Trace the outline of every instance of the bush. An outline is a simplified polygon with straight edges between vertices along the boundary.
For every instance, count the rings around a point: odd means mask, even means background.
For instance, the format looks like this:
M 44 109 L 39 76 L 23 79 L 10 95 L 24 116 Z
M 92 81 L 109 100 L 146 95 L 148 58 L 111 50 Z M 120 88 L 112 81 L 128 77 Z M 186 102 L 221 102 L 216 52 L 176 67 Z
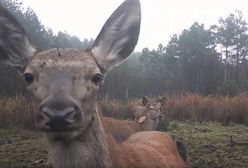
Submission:
M 0 99 L 0 127 L 18 127 L 33 128 L 34 126 L 34 114 L 31 105 L 26 97 L 19 95 L 15 97 L 5 97 Z

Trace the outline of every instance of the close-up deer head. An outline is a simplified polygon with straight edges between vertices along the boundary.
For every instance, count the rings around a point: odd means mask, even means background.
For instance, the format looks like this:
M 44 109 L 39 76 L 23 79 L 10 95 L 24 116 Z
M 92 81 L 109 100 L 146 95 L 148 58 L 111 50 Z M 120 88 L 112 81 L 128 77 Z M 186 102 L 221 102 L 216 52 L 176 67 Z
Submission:
M 112 14 L 105 24 L 94 42 L 92 47 L 84 51 L 76 49 L 52 49 L 35 54 L 35 50 L 29 42 L 24 30 L 14 17 L 4 9 L 1 10 L 1 32 L 2 39 L 1 48 L 1 59 L 13 66 L 18 67 L 26 67 L 23 76 L 28 85 L 28 90 L 32 95 L 36 113 L 36 125 L 38 129 L 54 134 L 58 132 L 61 137 L 65 131 L 67 138 L 69 133 L 71 133 L 70 139 L 76 136 L 81 132 L 84 131 L 91 125 L 94 120 L 94 115 L 96 100 L 96 96 L 100 85 L 104 78 L 106 72 L 112 67 L 122 62 L 133 51 L 139 37 L 140 17 L 139 2 L 135 0 L 127 0 Z

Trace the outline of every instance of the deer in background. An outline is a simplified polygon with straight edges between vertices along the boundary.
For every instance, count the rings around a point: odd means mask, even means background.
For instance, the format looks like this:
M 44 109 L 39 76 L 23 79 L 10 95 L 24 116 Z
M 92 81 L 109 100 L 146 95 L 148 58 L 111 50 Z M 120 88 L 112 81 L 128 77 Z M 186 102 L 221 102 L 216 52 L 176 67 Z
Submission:
M 158 128 L 158 124 L 163 120 L 163 112 L 162 114 L 161 109 L 162 105 L 164 105 L 167 99 L 166 97 L 163 97 L 156 100 L 150 100 L 146 97 L 143 97 L 142 100 L 142 106 L 134 106 L 132 112 L 132 116 L 135 121 L 140 124 L 143 124 L 143 128 L 148 131 L 155 130 Z
M 107 127 L 118 144 L 124 141 L 131 135 L 137 132 L 144 131 L 155 131 L 158 127 L 159 122 L 164 118 L 160 109 L 161 105 L 165 103 L 166 98 L 162 98 L 157 100 L 158 101 L 150 101 L 145 97 L 143 97 L 142 100 L 143 106 L 135 105 L 133 105 L 132 112 L 135 119 L 135 121 L 121 120 L 111 118 L 107 117 L 103 117 L 104 122 L 106 123 Z
M 131 54 L 135 47 L 139 37 L 141 15 L 140 4 L 138 0 L 125 0 L 110 17 L 105 24 L 94 42 L 91 48 L 84 51 L 77 49 L 52 49 L 34 54 L 35 50 L 31 45 L 28 40 L 23 29 L 13 16 L 8 13 L 6 9 L 0 8 L 0 46 L 1 52 L 0 59 L 12 66 L 17 67 L 26 67 L 23 76 L 28 85 L 28 89 L 31 95 L 35 110 L 35 121 L 37 129 L 44 132 L 48 143 L 49 162 L 56 168 L 156 168 L 179 168 L 186 167 L 178 152 L 175 144 L 168 134 L 161 132 L 152 131 L 135 133 L 124 142 L 120 144 L 116 143 L 97 109 L 97 94 L 99 86 L 107 72 L 112 67 L 119 64 Z

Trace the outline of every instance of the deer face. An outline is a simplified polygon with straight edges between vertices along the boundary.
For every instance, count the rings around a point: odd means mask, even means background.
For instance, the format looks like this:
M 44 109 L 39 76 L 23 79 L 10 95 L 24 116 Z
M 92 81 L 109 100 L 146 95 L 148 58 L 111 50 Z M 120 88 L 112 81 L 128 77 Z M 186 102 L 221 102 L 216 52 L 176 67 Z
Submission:
M 96 97 L 99 86 L 104 76 L 94 60 L 91 52 L 85 52 L 73 49 L 52 49 L 35 55 L 27 67 L 24 73 L 24 77 L 28 85 L 28 89 L 32 95 L 36 111 L 36 124 L 39 129 L 48 132 L 67 132 L 79 129 L 81 131 L 85 129 L 93 122 L 93 117 Z
M 148 127 L 153 129 L 151 130 L 153 130 L 157 129 L 159 122 L 161 122 L 163 119 L 163 114 L 161 111 L 161 106 L 165 103 L 166 99 L 165 97 L 159 99 L 155 101 L 151 100 L 148 100 L 148 98 L 144 97 L 143 96 L 142 101 L 143 107 L 138 107 L 135 112 L 134 116 L 138 123 L 142 124 L 143 123 L 147 123 Z
M 140 9 L 140 5 L 138 0 L 126 0 L 110 17 L 104 25 L 91 48 L 85 51 L 74 49 L 53 49 L 39 53 L 33 56 L 30 51 L 31 45 L 27 42 L 27 38 L 24 31 L 15 19 L 6 10 L 6 13 L 0 13 L 8 22 L 0 24 L 0 30 L 7 28 L 11 26 L 17 28 L 10 32 L 9 38 L 3 39 L 6 45 L 18 46 L 21 50 L 25 51 L 20 54 L 14 52 L 20 50 L 15 50 L 8 46 L 10 51 L 7 50 L 0 58 L 14 66 L 17 65 L 23 65 L 24 60 L 29 60 L 23 75 L 28 85 L 28 89 L 32 96 L 36 113 L 36 122 L 37 128 L 45 132 L 50 135 L 61 138 L 73 138 L 85 131 L 90 127 L 96 116 L 95 107 L 97 93 L 101 82 L 106 71 L 112 67 L 120 63 L 127 58 L 134 49 L 138 40 L 140 25 L 141 14 Z M 20 37 L 17 44 L 15 39 L 10 41 L 12 37 Z M 4 37 L 2 32 L 0 32 L 0 37 Z M 19 36 L 13 36 L 14 33 Z
M 151 103 L 147 106 L 146 107 L 147 114 L 149 115 L 151 119 L 157 122 L 163 119 L 163 115 L 160 109 L 161 108 L 161 104 L 159 103 L 155 103 L 153 102 Z

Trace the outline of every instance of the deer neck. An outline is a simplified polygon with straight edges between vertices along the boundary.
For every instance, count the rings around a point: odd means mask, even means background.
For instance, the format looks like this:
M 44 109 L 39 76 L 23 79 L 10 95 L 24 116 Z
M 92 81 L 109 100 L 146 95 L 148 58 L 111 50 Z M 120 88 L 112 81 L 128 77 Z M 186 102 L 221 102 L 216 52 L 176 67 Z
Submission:
M 49 142 L 49 157 L 50 161 L 55 168 L 101 168 L 107 168 L 111 167 L 111 163 L 109 155 L 108 145 L 106 136 L 101 120 L 101 118 L 96 110 L 94 113 L 94 118 L 95 118 L 90 127 L 76 138 L 67 143 L 59 141 L 55 142 Z

